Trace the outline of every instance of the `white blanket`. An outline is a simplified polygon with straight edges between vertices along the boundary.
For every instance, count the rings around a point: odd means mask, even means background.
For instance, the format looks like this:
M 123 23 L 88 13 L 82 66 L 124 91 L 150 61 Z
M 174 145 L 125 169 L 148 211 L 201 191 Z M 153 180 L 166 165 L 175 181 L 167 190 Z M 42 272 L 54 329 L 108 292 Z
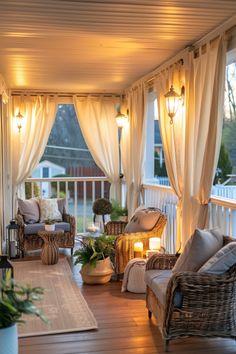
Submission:
M 121 292 L 129 291 L 128 286 L 129 279 L 131 271 L 134 266 L 139 266 L 143 268 L 141 269 L 144 269 L 146 265 L 146 260 L 142 258 L 135 258 L 131 260 L 130 260 L 127 265 L 124 272 L 124 276 L 122 284 Z M 140 284 L 143 290 L 143 285 L 144 279 L 140 279 L 137 283 L 137 291 L 131 291 L 134 292 L 141 293 L 144 291 L 140 291 L 138 282 L 140 282 Z M 144 277 L 144 274 L 143 275 Z

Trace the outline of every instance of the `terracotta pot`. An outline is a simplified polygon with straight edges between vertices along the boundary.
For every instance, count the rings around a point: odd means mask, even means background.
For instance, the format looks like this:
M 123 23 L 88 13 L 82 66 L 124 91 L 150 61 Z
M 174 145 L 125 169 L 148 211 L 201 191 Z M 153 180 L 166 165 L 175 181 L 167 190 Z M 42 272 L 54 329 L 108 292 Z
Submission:
M 88 264 L 82 267 L 81 271 L 80 271 L 83 281 L 88 284 L 104 284 L 110 281 L 113 270 L 112 264 L 109 256 L 103 260 L 97 261 L 96 266 L 97 267 L 93 267 Z
M 50 224 L 52 225 L 45 224 L 45 231 L 55 231 L 55 224 Z

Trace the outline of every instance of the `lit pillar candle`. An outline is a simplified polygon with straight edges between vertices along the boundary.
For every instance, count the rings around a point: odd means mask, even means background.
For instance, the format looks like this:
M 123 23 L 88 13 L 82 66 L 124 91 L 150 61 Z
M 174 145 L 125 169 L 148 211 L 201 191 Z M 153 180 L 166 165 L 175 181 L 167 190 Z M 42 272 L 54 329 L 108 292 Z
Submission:
M 160 238 L 156 237 L 153 237 L 149 239 L 149 249 L 152 250 L 160 250 L 161 245 L 161 241 Z
M 134 256 L 135 258 L 142 257 L 143 257 L 143 243 L 141 242 L 135 242 L 134 245 Z

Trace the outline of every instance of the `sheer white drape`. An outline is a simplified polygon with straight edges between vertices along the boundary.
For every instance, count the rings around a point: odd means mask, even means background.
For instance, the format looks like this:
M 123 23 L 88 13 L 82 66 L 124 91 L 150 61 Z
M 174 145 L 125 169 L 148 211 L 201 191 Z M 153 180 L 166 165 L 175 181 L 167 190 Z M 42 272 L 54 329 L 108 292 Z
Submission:
M 115 119 L 116 112 L 115 105 L 120 101 L 115 97 L 106 97 L 102 96 L 98 97 L 94 97 L 90 96 L 86 97 L 78 97 L 74 96 L 73 100 L 81 130 L 86 143 L 96 163 L 108 178 L 111 184 L 110 194 L 110 198 L 118 200 L 120 199 L 119 155 L 118 130 Z
M 171 185 L 179 199 L 177 225 L 179 231 L 177 247 L 182 241 L 182 248 L 196 227 L 203 228 L 208 227 L 208 204 L 214 175 L 218 159 L 222 129 L 223 115 L 224 80 L 225 72 L 226 42 L 221 36 L 202 47 L 203 51 L 196 59 L 194 52 L 189 53 L 188 68 L 180 70 L 175 66 L 160 74 L 155 83 L 159 105 L 161 135 L 168 174 Z M 185 88 L 185 103 L 174 118 L 174 124 L 170 125 L 168 116 L 166 111 L 164 93 L 168 91 L 171 83 L 178 92 L 183 84 Z
M 223 118 L 224 96 L 227 42 L 225 36 L 221 36 L 208 43 L 202 48 L 197 57 L 194 57 L 194 52 L 190 53 L 190 73 L 189 84 L 186 92 L 187 112 L 185 142 L 186 149 L 185 154 L 184 184 L 183 207 L 183 243 L 185 243 L 193 231 L 196 227 L 203 228 L 208 227 L 208 204 L 212 185 L 219 155 Z
M 20 194 L 20 187 L 23 181 L 28 177 L 39 162 L 44 150 L 55 119 L 56 109 L 56 98 L 47 96 L 12 96 L 12 124 L 10 132 L 11 138 L 12 185 L 13 187 L 13 198 L 18 188 L 18 194 Z M 16 125 L 15 117 L 19 111 L 19 110 L 24 117 L 21 131 L 19 132 Z
M 181 214 L 183 190 L 183 176 L 185 157 L 185 146 L 184 141 L 186 116 L 184 98 L 179 102 L 179 108 L 176 115 L 173 120 L 173 124 L 170 124 L 170 119 L 167 113 L 165 99 L 164 95 L 169 91 L 171 84 L 177 93 L 180 93 L 182 86 L 185 86 L 186 72 L 186 67 L 180 63 L 173 65 L 160 73 L 154 83 L 155 90 L 157 95 L 157 99 L 159 111 L 159 118 L 160 128 L 167 171 L 171 186 L 180 200 L 177 207 L 177 243 L 176 248 L 179 249 L 181 242 L 181 225 L 182 221 Z
M 130 89 L 127 94 L 127 103 L 129 114 L 129 124 L 123 128 L 121 140 L 121 151 L 123 171 L 127 188 L 127 206 L 129 213 L 129 217 L 132 216 L 140 201 L 141 185 L 143 181 L 144 169 L 143 163 L 144 161 L 145 138 L 146 110 L 146 104 L 147 100 L 145 88 L 143 82 L 135 87 Z

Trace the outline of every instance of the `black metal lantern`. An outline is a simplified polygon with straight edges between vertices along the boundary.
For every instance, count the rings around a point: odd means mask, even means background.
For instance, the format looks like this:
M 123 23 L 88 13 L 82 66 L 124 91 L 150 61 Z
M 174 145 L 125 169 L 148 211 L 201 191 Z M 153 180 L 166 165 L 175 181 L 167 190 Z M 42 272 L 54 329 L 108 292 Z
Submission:
M 6 227 L 7 231 L 7 252 L 10 259 L 15 258 L 19 258 L 20 256 L 20 252 L 18 242 L 18 235 L 19 225 L 16 224 L 15 220 L 11 220 L 9 225 Z
M 14 272 L 13 267 L 9 260 L 8 259 L 7 255 L 0 255 L 0 283 L 2 280 L 6 280 L 10 278 L 14 279 L 13 278 L 14 276 Z

